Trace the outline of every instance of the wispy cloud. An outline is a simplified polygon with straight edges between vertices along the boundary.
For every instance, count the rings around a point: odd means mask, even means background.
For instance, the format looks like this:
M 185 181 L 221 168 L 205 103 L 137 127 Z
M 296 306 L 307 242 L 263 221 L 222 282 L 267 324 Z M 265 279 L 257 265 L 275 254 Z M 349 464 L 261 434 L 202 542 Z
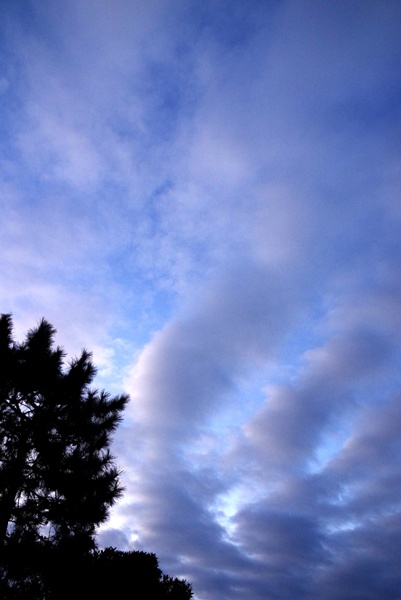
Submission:
M 67 1 L 61 11 L 51 3 L 10 3 L 1 26 L 0 61 L 1 136 L 0 169 L 2 275 L 0 285 L 2 312 L 13 311 L 18 338 L 43 315 L 58 327 L 58 341 L 72 354 L 84 346 L 94 350 L 99 369 L 99 386 L 126 388 L 133 398 L 115 441 L 115 450 L 124 469 L 127 493 L 98 539 L 102 544 L 157 552 L 164 571 L 191 580 L 198 600 L 231 599 L 398 598 L 399 585 L 399 466 L 400 249 L 399 58 L 399 2 L 225 2 L 94 2 Z

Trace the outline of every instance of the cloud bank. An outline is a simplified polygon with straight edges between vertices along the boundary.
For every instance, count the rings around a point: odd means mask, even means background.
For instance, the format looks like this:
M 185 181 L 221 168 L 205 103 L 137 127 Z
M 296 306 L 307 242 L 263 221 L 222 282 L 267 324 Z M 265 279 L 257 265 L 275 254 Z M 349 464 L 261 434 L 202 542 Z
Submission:
M 400 584 L 400 348 L 401 320 L 399 94 L 401 12 L 399 2 L 245 1 L 223 2 L 81 2 L 67 0 L 61 12 L 50 3 L 16 2 L 6 8 L 0 43 L 0 98 L 2 103 L 0 168 L 2 271 L 0 290 L 3 312 L 13 311 L 19 336 L 44 314 L 59 330 L 58 342 L 74 355 L 83 346 L 93 349 L 100 368 L 99 385 L 129 391 L 132 401 L 115 440 L 115 451 L 124 470 L 126 495 L 99 536 L 99 544 L 157 552 L 163 571 L 192 580 L 197 600 L 399 599 Z

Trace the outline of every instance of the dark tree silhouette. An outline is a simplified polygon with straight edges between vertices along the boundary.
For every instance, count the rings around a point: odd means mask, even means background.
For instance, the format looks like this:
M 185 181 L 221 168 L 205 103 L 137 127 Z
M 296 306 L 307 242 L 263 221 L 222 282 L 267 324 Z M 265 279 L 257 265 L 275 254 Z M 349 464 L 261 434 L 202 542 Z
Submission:
M 93 597 L 99 600 L 108 600 L 112 597 L 119 598 L 145 599 L 160 600 L 189 600 L 192 596 L 192 586 L 184 580 L 174 579 L 163 574 L 159 567 L 157 558 L 155 554 L 137 551 L 127 552 L 118 551 L 114 548 L 108 548 L 104 550 L 91 553 L 86 565 L 81 566 L 90 577 L 81 577 L 87 586 L 82 588 L 83 598 Z
M 129 398 L 125 395 L 111 397 L 104 391 L 91 390 L 89 386 L 96 372 L 89 353 L 84 350 L 79 358 L 72 360 L 66 369 L 63 365 L 64 352 L 59 347 L 53 348 L 54 328 L 45 320 L 28 333 L 25 341 L 19 345 L 12 339 L 12 321 L 10 315 L 2 315 L 0 320 L 0 557 L 3 583 L 11 575 L 10 558 L 18 552 L 20 571 L 24 565 L 23 556 L 49 548 L 68 548 L 70 553 L 87 552 L 95 548 L 94 538 L 96 527 L 107 519 L 109 509 L 122 494 L 118 471 L 110 450 L 111 436 L 121 419 L 121 414 Z
M 122 494 L 119 473 L 110 450 L 111 436 L 121 419 L 122 412 L 130 398 L 126 395 L 112 397 L 104 391 L 93 390 L 89 387 L 96 373 L 89 353 L 84 350 L 79 358 L 72 360 L 65 368 L 63 361 L 65 355 L 62 349 L 52 347 L 55 330 L 45 319 L 27 334 L 26 340 L 20 345 L 13 340 L 11 315 L 1 315 L 0 320 L 0 598 L 11 600 L 82 600 L 93 597 L 99 600 L 108 600 L 112 597 L 147 598 L 154 600 L 190 600 L 193 588 L 184 580 L 174 579 L 160 572 L 156 555 L 143 552 L 122 552 L 110 547 L 99 552 L 95 540 L 96 527 L 107 520 L 110 507 Z

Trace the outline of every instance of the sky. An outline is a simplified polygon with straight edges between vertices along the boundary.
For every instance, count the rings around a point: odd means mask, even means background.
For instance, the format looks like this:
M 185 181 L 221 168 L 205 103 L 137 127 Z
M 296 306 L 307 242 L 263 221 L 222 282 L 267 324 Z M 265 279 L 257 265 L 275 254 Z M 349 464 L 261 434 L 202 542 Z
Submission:
M 87 347 L 99 369 L 95 384 L 113 394 L 129 393 L 132 398 L 112 445 L 127 491 L 97 535 L 100 546 L 157 553 L 162 571 L 192 581 L 196 600 L 400 600 L 401 576 L 401 2 L 395 0 L 101 0 L 0 0 L 0 313 L 12 313 L 16 340 L 45 316 L 57 329 L 56 341 L 72 357 Z

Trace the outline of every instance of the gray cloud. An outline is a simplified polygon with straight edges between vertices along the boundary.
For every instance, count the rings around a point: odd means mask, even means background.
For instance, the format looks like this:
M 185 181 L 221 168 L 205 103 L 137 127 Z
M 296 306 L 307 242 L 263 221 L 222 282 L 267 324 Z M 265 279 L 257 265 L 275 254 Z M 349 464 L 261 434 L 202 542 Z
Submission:
M 50 3 L 7 6 L 1 49 L 9 58 L 3 97 L 6 117 L 0 126 L 6 144 L 0 155 L 2 270 L 0 294 L 5 310 L 13 310 L 21 334 L 43 315 L 54 323 L 68 352 L 94 348 L 109 375 L 101 381 L 128 388 L 133 400 L 114 443 L 128 488 L 108 527 L 98 533 L 100 544 L 157 552 L 163 571 L 193 580 L 197 600 L 333 598 L 399 598 L 400 397 L 399 352 L 401 326 L 399 168 L 399 2 L 270 2 L 164 2 L 70 2 L 60 11 Z

